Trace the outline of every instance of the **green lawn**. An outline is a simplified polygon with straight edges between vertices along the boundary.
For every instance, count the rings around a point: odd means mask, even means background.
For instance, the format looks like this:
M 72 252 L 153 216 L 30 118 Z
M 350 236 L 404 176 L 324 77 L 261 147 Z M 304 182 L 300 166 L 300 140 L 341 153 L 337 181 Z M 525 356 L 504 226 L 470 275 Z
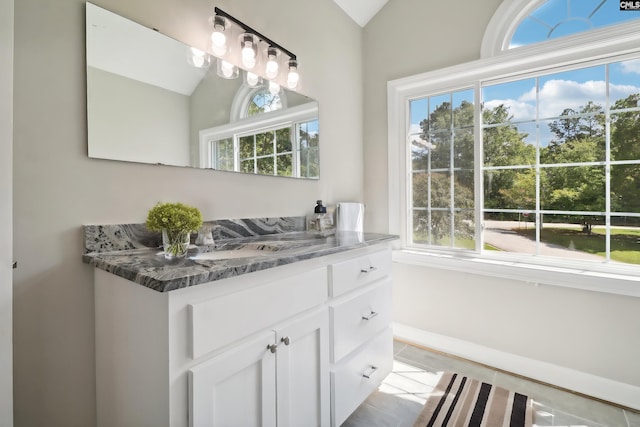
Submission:
M 605 257 L 605 227 L 593 227 L 591 235 L 584 233 L 579 225 L 574 228 L 554 227 L 546 226 L 541 233 L 541 240 L 545 242 Z M 611 260 L 631 264 L 640 264 L 640 229 L 611 228 Z M 454 247 L 468 249 L 475 249 L 475 242 L 471 239 L 457 239 Z M 513 230 L 529 238 L 535 239 L 535 228 Z M 450 247 L 450 238 L 443 238 L 436 242 L 435 246 Z M 426 236 L 415 234 L 414 239 L 415 243 L 426 242 Z M 490 245 L 485 244 L 484 250 L 500 250 Z
M 561 246 L 605 257 L 606 244 L 605 239 L 605 231 L 604 227 L 599 227 L 593 228 L 591 235 L 582 232 L 581 227 L 571 228 L 555 228 L 547 226 L 541 231 L 541 240 L 544 242 Z M 640 230 L 636 229 L 611 228 L 611 260 L 632 264 L 640 264 Z M 528 230 L 513 230 L 532 239 L 535 239 L 535 229 Z

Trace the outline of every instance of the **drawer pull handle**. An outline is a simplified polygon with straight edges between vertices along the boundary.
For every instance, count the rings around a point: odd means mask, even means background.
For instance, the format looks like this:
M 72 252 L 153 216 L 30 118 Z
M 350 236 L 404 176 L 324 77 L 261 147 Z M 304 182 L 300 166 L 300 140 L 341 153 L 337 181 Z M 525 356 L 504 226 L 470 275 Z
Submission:
M 283 337 L 281 340 L 282 343 L 284 343 L 284 345 L 288 346 L 290 343 L 290 337 L 286 336 L 288 337 Z
M 275 353 L 277 350 L 277 346 L 278 348 L 277 344 L 272 344 L 267 346 L 267 349 L 270 350 L 271 353 Z
M 367 269 L 361 269 L 361 273 L 363 273 L 367 274 L 376 270 L 377 270 L 377 267 L 373 266 L 371 266 Z
M 378 313 L 373 311 L 369 312 L 371 313 L 362 316 L 362 319 L 367 321 L 370 320 L 378 315 Z
M 378 367 L 372 366 L 370 368 L 365 371 L 362 375 L 365 378 L 370 379 L 375 373 L 378 369 Z

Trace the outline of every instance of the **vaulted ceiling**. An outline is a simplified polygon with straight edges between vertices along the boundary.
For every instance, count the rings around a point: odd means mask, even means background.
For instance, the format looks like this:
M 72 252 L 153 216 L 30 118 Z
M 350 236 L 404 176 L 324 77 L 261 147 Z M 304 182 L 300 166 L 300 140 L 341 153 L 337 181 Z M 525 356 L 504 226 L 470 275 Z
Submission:
M 364 27 L 375 14 L 382 9 L 382 7 L 386 4 L 388 0 L 334 0 L 345 12 L 348 15 L 360 26 Z

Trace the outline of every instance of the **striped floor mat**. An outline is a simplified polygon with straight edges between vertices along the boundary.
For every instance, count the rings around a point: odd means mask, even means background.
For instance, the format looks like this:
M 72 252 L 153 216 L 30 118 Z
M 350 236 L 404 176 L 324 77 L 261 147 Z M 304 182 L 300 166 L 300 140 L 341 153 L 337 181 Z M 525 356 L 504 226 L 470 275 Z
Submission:
M 532 400 L 526 396 L 467 377 L 454 373 L 444 373 L 433 392 L 428 399 L 414 427 L 532 427 Z

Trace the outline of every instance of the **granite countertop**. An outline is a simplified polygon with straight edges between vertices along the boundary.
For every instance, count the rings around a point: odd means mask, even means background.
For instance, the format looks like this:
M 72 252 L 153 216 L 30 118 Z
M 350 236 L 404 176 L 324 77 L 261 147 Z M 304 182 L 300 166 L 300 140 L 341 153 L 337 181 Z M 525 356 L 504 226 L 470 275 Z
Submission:
M 256 220 L 243 220 L 242 227 L 236 227 L 231 234 L 225 222 L 224 227 L 214 226 L 215 245 L 191 245 L 186 258 L 167 261 L 157 240 L 140 234 L 140 225 L 131 225 L 109 226 L 85 226 L 85 251 L 83 262 L 160 292 L 165 292 L 263 270 L 296 262 L 395 240 L 398 236 L 373 233 L 339 232 L 330 235 L 296 230 L 301 228 L 298 218 L 294 227 L 282 227 L 282 218 L 278 227 L 272 227 L 273 222 L 266 218 L 259 227 L 253 227 Z M 251 221 L 251 227 L 246 226 L 246 221 Z M 232 225 L 237 226 L 241 222 L 236 222 Z M 265 222 L 271 226 L 264 227 Z

